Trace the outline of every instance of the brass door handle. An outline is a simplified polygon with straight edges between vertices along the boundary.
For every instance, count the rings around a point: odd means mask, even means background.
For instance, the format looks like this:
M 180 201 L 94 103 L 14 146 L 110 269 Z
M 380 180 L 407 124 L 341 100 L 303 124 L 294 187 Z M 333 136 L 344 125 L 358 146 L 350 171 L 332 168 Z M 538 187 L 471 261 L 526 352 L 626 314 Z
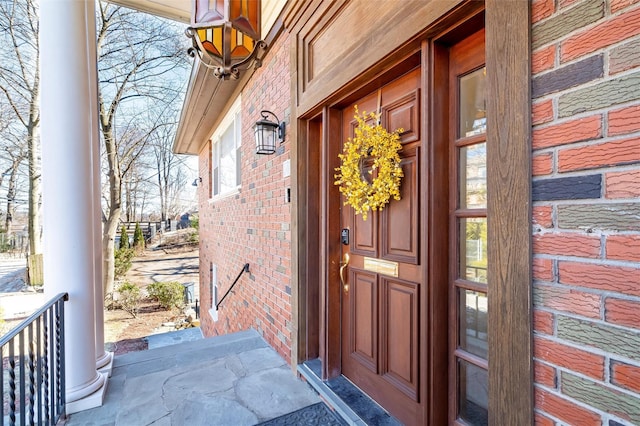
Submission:
M 349 253 L 345 253 L 339 271 L 341 283 L 345 292 L 349 292 L 349 285 L 346 281 L 345 276 L 344 278 L 344 273 L 349 263 L 350 258 Z

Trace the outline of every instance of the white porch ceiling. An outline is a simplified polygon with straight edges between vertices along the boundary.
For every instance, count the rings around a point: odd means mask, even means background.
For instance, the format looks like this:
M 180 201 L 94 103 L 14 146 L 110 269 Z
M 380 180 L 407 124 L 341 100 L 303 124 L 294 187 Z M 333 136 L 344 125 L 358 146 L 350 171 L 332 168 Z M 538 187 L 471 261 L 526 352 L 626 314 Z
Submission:
M 192 0 L 106 0 L 111 3 L 123 6 L 155 15 L 181 22 L 188 24 L 190 23 Z

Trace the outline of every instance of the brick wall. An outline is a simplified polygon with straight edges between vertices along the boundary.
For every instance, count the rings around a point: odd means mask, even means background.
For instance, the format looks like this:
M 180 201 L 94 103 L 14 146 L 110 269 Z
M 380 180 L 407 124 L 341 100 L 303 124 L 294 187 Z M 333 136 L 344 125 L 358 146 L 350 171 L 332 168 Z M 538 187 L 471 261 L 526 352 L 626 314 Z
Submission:
M 252 127 L 260 117 L 260 110 L 265 109 L 272 111 L 282 120 L 289 122 L 290 108 L 290 92 L 288 35 L 284 32 L 276 41 L 242 93 L 242 167 L 241 188 L 239 193 L 217 200 L 210 200 L 211 180 L 203 178 L 203 185 L 199 187 L 200 241 L 200 293 L 202 301 L 202 329 L 206 336 L 224 334 L 254 327 L 288 361 L 291 356 L 291 260 L 290 203 L 285 200 L 286 188 L 290 188 L 290 177 L 283 177 L 283 163 L 290 158 L 290 144 L 288 136 L 274 155 L 255 155 L 255 141 Z M 217 322 L 212 321 L 208 311 L 211 306 L 210 281 L 210 264 L 216 264 L 220 298 L 226 292 L 246 262 L 250 264 L 250 273 L 243 275 L 233 291 L 221 305 Z M 209 143 L 199 156 L 200 177 L 210 176 L 211 147 Z
M 536 422 L 540 424 L 619 425 L 640 424 L 640 0 L 534 0 L 532 6 L 533 185 L 534 348 L 536 407 Z

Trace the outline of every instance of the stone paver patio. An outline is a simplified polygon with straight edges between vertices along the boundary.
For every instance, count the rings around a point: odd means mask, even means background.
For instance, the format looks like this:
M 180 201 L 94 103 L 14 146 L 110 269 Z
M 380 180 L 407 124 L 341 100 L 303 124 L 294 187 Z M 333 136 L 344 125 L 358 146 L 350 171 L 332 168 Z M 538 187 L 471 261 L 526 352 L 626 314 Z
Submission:
M 171 425 L 254 425 L 320 402 L 319 397 L 306 383 L 296 377 L 289 366 L 264 340 L 254 329 L 228 335 L 193 341 L 117 356 L 114 361 L 114 366 L 103 406 L 69 415 L 65 424 L 70 426 L 115 425 L 129 426 L 144 425 L 166 426 Z

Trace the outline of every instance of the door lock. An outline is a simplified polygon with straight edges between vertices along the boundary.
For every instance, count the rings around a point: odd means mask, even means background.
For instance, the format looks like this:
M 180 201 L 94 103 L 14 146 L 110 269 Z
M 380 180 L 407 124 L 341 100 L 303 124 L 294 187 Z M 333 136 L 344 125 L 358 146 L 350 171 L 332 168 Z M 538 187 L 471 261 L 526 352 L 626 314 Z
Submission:
M 347 228 L 343 228 L 341 231 L 341 243 L 344 245 L 349 245 L 349 229 Z

